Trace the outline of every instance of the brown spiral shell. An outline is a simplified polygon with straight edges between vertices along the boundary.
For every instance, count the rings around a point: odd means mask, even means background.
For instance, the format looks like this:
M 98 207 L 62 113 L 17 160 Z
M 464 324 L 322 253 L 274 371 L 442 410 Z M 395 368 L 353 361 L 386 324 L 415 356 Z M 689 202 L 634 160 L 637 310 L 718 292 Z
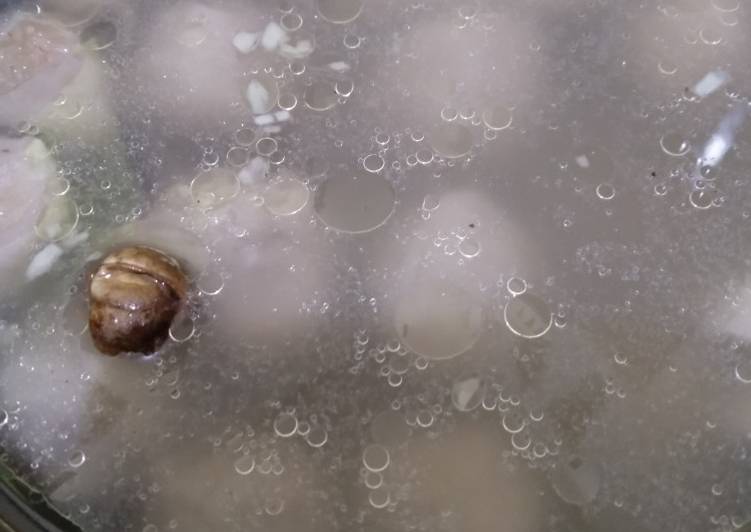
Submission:
M 89 326 L 92 338 L 97 349 L 104 354 L 115 355 L 124 352 L 152 353 L 160 347 L 167 337 L 171 323 L 185 301 L 188 288 L 187 277 L 176 260 L 158 250 L 142 246 L 131 246 L 115 251 L 104 259 L 92 278 L 90 286 L 90 303 Z

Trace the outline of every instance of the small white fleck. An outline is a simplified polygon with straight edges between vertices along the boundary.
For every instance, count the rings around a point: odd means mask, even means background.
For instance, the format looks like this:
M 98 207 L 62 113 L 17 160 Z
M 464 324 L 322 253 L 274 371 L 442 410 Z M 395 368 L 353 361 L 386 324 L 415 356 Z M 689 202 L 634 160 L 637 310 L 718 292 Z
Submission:
M 288 38 L 286 33 L 282 27 L 275 22 L 270 22 L 266 27 L 261 38 L 261 46 L 265 49 L 271 51 L 276 50 L 278 47 L 286 42 Z
M 301 40 L 294 46 L 287 44 L 281 44 L 280 53 L 283 57 L 291 59 L 299 59 L 304 58 L 311 54 L 313 50 L 313 45 L 311 41 L 307 40 Z
M 343 61 L 336 61 L 329 64 L 329 68 L 337 72 L 345 72 L 349 71 L 351 67 L 350 66 L 349 64 Z
M 585 155 L 581 155 L 577 157 L 576 158 L 576 162 L 581 168 L 585 168 L 585 169 L 590 167 L 590 163 L 588 157 Z
M 241 183 L 245 185 L 250 185 L 257 184 L 265 178 L 270 166 L 269 162 L 265 157 L 256 156 L 239 172 L 238 177 Z
M 259 39 L 259 35 L 257 33 L 239 32 L 232 38 L 232 44 L 240 53 L 247 54 L 249 53 L 257 47 Z
M 275 119 L 273 114 L 263 114 L 254 117 L 254 121 L 256 125 L 261 126 L 269 125 L 274 123 Z
M 25 273 L 27 280 L 33 280 L 49 272 L 54 264 L 63 254 L 63 249 L 56 244 L 51 243 L 46 246 L 33 257 Z
M 696 95 L 702 98 L 707 96 L 714 92 L 729 81 L 730 77 L 725 71 L 711 71 L 704 76 L 700 81 L 695 84 L 692 90 Z
M 252 80 L 249 85 L 246 94 L 249 103 L 252 111 L 255 114 L 262 114 L 268 111 L 270 100 L 270 95 L 268 90 L 257 80 Z
M 82 232 L 75 232 L 69 236 L 64 239 L 61 244 L 65 250 L 69 250 L 82 243 L 88 240 L 89 234 L 87 230 Z

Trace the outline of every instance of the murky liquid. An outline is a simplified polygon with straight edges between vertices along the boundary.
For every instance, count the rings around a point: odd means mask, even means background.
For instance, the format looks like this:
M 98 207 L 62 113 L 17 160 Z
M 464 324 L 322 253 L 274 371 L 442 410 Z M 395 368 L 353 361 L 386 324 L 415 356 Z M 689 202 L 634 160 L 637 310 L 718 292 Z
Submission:
M 39 0 L 0 5 L 0 462 L 84 530 L 375 531 L 728 532 L 750 526 L 751 341 L 749 131 L 751 10 L 740 0 L 670 0 L 660 3 L 572 0 L 492 1 L 258 0 Z M 191 284 L 187 303 L 170 324 L 165 345 L 155 354 L 106 357 L 96 352 L 88 329 L 89 277 L 106 254 L 127 243 L 153 246 L 179 259 Z

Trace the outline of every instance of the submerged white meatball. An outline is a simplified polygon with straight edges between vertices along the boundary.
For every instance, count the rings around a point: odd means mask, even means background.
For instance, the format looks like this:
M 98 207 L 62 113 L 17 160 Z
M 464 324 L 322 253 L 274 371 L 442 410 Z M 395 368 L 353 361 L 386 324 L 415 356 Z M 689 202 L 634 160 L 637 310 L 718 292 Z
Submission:
M 331 260 L 326 237 L 323 231 L 311 224 L 312 208 L 307 187 L 296 178 L 279 176 L 252 189 L 246 187 L 241 190 L 233 170 L 222 168 L 197 174 L 196 180 L 205 180 L 207 190 L 228 186 L 228 196 L 218 201 L 213 191 L 204 196 L 196 192 L 199 186 L 176 185 L 167 191 L 165 197 L 146 218 L 124 229 L 115 241 L 127 241 L 155 246 L 183 259 L 202 295 L 201 300 L 213 317 L 208 327 L 228 332 L 233 341 L 261 345 L 270 340 L 279 342 L 313 332 L 324 315 L 327 294 L 335 279 L 335 262 Z M 216 202 L 211 208 L 205 208 L 212 196 Z
M 0 277 L 3 281 L 0 287 L 0 294 L 7 293 L 24 282 L 23 274 L 37 241 L 35 226 L 45 207 L 46 188 L 51 178 L 55 176 L 55 165 L 41 140 L 29 138 L 0 137 Z
M 104 97 L 105 89 L 102 65 L 94 53 L 81 45 L 77 32 L 64 26 L 52 16 L 23 14 L 14 14 L 0 28 L 0 68 L 11 74 L 0 81 L 0 96 L 4 102 L 0 109 L 0 126 L 9 129 L 19 128 L 24 131 L 33 126 L 57 139 L 70 141 L 78 139 L 90 142 L 108 140 L 115 121 L 108 103 Z

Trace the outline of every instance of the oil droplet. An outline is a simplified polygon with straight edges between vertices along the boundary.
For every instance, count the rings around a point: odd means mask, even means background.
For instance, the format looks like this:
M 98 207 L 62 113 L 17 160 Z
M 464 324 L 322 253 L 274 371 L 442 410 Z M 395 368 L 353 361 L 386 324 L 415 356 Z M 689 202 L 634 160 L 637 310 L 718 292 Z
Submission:
M 234 137 L 236 143 L 241 146 L 251 146 L 255 140 L 255 134 L 253 130 L 244 128 L 240 128 L 235 132 Z
M 458 110 L 452 107 L 444 107 L 441 111 L 441 117 L 444 121 L 448 122 L 452 122 L 458 118 Z
M 294 93 L 286 92 L 280 92 L 278 99 L 278 104 L 281 109 L 289 111 L 293 110 L 296 106 L 298 102 L 297 98 Z
M 689 201 L 691 205 L 698 209 L 704 210 L 708 209 L 713 206 L 713 202 L 716 197 L 716 193 L 712 190 L 695 190 L 690 193 L 689 197 Z
M 7 424 L 9 420 L 9 416 L 8 412 L 4 409 L 0 409 L 0 428 L 2 428 Z
M 280 498 L 272 498 L 267 500 L 264 506 L 264 510 L 268 515 L 273 516 L 280 515 L 284 508 L 284 500 Z
M 437 210 L 440 205 L 440 201 L 438 197 L 430 194 L 429 194 L 424 197 L 422 204 L 422 209 L 428 211 L 433 211 Z
M 434 419 L 433 415 L 431 411 L 426 409 L 427 410 L 422 410 L 417 414 L 416 421 L 417 425 L 423 428 L 427 428 L 433 425 Z
M 417 161 L 422 165 L 426 165 L 430 164 L 433 160 L 434 156 L 432 151 L 426 148 L 422 148 L 416 152 L 415 156 Z
M 527 431 L 523 431 L 512 434 L 511 439 L 511 443 L 514 448 L 518 451 L 525 451 L 530 448 L 531 444 L 531 437 Z
M 376 416 L 371 423 L 370 429 L 371 435 L 374 441 L 383 445 L 390 446 L 397 446 L 406 441 L 409 437 L 410 431 L 402 415 L 391 410 L 385 410 Z
M 295 13 L 289 13 L 282 16 L 280 22 L 281 26 L 286 30 L 292 32 L 296 31 L 302 27 L 303 23 L 303 18 L 299 14 Z
M 455 408 L 462 412 L 468 412 L 477 408 L 482 402 L 485 392 L 485 388 L 481 379 L 475 377 L 455 382 L 452 388 L 452 402 Z
M 328 438 L 327 433 L 325 429 L 319 426 L 316 426 L 311 428 L 305 438 L 307 442 L 311 447 L 318 448 L 322 447 L 326 442 Z
M 240 475 L 245 476 L 250 474 L 255 468 L 255 460 L 253 456 L 248 454 L 244 454 L 244 455 L 237 459 L 234 464 L 234 468 L 236 472 Z
M 615 195 L 615 188 L 611 184 L 607 183 L 600 183 L 596 188 L 596 193 L 599 198 L 605 200 L 611 200 Z
M 35 227 L 36 233 L 40 239 L 50 242 L 60 241 L 71 234 L 78 224 L 79 218 L 79 213 L 77 204 L 71 198 L 67 197 L 55 196 L 50 199 L 47 204 Z
M 305 104 L 309 109 L 320 112 L 328 110 L 334 107 L 338 101 L 338 96 L 334 88 L 328 83 L 321 81 L 316 81 L 306 88 L 304 95 L 304 100 Z
M 466 258 L 473 258 L 479 255 L 481 251 L 481 244 L 476 240 L 470 237 L 465 239 L 461 241 L 458 248 L 461 255 Z
M 181 45 L 188 47 L 193 47 L 200 46 L 206 39 L 208 35 L 208 31 L 203 20 L 197 19 L 183 20 L 183 22 L 176 39 Z
M 60 177 L 53 180 L 48 184 L 48 189 L 50 194 L 57 196 L 63 196 L 69 192 L 70 188 L 70 181 L 66 178 Z
M 740 7 L 740 0 L 711 0 L 713 7 L 718 10 L 724 12 L 732 12 L 737 11 Z
M 614 355 L 614 359 L 617 365 L 627 365 L 628 363 L 628 359 L 625 353 L 620 352 L 616 352 Z
M 482 119 L 486 127 L 491 130 L 496 131 L 507 129 L 512 125 L 513 117 L 512 111 L 506 107 L 501 105 L 496 105 L 482 112 Z
M 445 123 L 438 126 L 431 135 L 431 144 L 436 153 L 447 158 L 457 158 L 462 157 L 469 153 L 472 147 L 473 140 L 471 131 L 463 125 L 454 123 Z
M 84 453 L 79 450 L 75 450 L 70 456 L 68 461 L 69 465 L 73 468 L 78 468 L 82 466 L 86 461 L 86 457 Z
M 187 341 L 193 337 L 195 333 L 195 325 L 192 318 L 188 312 L 181 312 L 173 321 L 169 329 L 169 335 L 173 342 L 182 343 Z
M 298 421 L 294 415 L 287 413 L 282 413 L 274 420 L 274 429 L 277 435 L 284 438 L 291 437 L 297 432 L 298 426 Z
M 364 465 L 369 471 L 376 472 L 380 472 L 386 469 L 390 462 L 390 456 L 388 450 L 380 444 L 372 444 L 367 446 L 363 452 L 362 460 Z
M 710 26 L 699 29 L 699 36 L 703 43 L 713 46 L 721 43 L 723 39 L 721 32 L 719 27 Z
M 264 156 L 268 156 L 277 151 L 278 147 L 277 141 L 270 137 L 265 137 L 258 139 L 255 145 L 256 151 L 259 155 Z
M 347 79 L 345 80 L 338 80 L 335 84 L 335 92 L 342 97 L 347 98 L 353 93 L 354 89 L 354 81 Z
M 242 167 L 247 163 L 249 156 L 248 150 L 242 147 L 232 147 L 227 151 L 226 159 L 228 164 L 234 167 Z
M 319 13 L 323 19 L 336 24 L 345 24 L 353 21 L 361 14 L 365 0 L 318 0 L 317 5 Z
M 680 157 L 687 154 L 690 149 L 690 144 L 682 135 L 676 132 L 671 132 L 662 136 L 660 140 L 660 146 L 665 153 L 671 156 Z
M 269 211 L 274 215 L 283 216 L 293 215 L 301 211 L 309 201 L 310 192 L 307 186 L 297 179 L 281 177 L 276 179 L 270 183 L 264 193 L 264 204 Z
M 364 483 L 368 489 L 376 489 L 382 486 L 383 482 L 383 478 L 382 474 L 377 472 L 367 471 L 364 477 Z
M 565 463 L 557 465 L 552 474 L 552 482 L 555 492 L 566 502 L 576 505 L 583 505 L 593 501 L 599 491 L 600 483 L 600 469 L 594 462 L 586 461 L 579 457 L 573 455 Z
M 678 66 L 670 60 L 664 59 L 658 63 L 658 69 L 663 75 L 670 76 L 674 75 L 678 70 Z
M 506 284 L 507 291 L 515 297 L 520 295 L 527 291 L 527 285 L 526 280 L 515 277 L 511 277 Z
M 343 40 L 344 46 L 349 49 L 355 49 L 359 47 L 361 43 L 361 40 L 359 36 L 351 34 L 346 34 Z
M 383 158 L 377 154 L 370 154 L 364 158 L 363 163 L 363 167 L 369 172 L 373 173 L 377 173 L 381 171 L 385 166 L 385 162 Z
M 525 293 L 515 297 L 508 301 L 504 309 L 504 319 L 507 326 L 514 334 L 523 338 L 532 339 L 539 338 L 546 334 L 550 329 L 552 325 L 552 314 L 548 305 L 542 298 L 526 291 Z
M 197 284 L 198 288 L 202 294 L 211 296 L 218 295 L 223 290 L 224 284 L 224 278 L 217 272 L 210 272 L 204 272 L 199 278 Z
M 373 490 L 369 494 L 369 501 L 372 506 L 377 509 L 381 509 L 385 508 L 389 505 L 390 501 L 390 494 L 388 490 L 383 486 Z
M 735 376 L 741 383 L 746 384 L 751 384 L 751 360 L 743 360 L 736 365 L 735 370 Z
M 508 412 L 503 415 L 502 421 L 502 427 L 510 434 L 515 434 L 521 432 L 525 428 L 526 424 L 526 420 L 517 412 Z
M 377 176 L 359 175 L 354 176 L 342 173 L 338 175 L 334 175 L 322 183 L 317 190 L 314 203 L 315 212 L 326 225 L 338 231 L 350 233 L 362 233 L 371 231 L 383 225 L 393 213 L 396 196 L 394 190 L 389 182 Z
M 143 527 L 142 532 L 158 532 L 158 528 L 156 525 L 152 524 L 148 524 Z
M 442 280 L 420 280 L 404 291 L 398 303 L 395 318 L 396 329 L 403 344 L 415 353 L 434 360 L 453 358 L 466 352 L 476 343 L 482 331 L 483 319 L 482 309 L 477 301 L 461 289 Z
M 240 192 L 240 182 L 235 173 L 228 169 L 224 168 L 213 168 L 211 170 L 199 173 L 192 181 L 190 187 L 191 196 L 195 204 L 202 209 L 210 209 L 215 208 L 225 203 L 235 197 Z

